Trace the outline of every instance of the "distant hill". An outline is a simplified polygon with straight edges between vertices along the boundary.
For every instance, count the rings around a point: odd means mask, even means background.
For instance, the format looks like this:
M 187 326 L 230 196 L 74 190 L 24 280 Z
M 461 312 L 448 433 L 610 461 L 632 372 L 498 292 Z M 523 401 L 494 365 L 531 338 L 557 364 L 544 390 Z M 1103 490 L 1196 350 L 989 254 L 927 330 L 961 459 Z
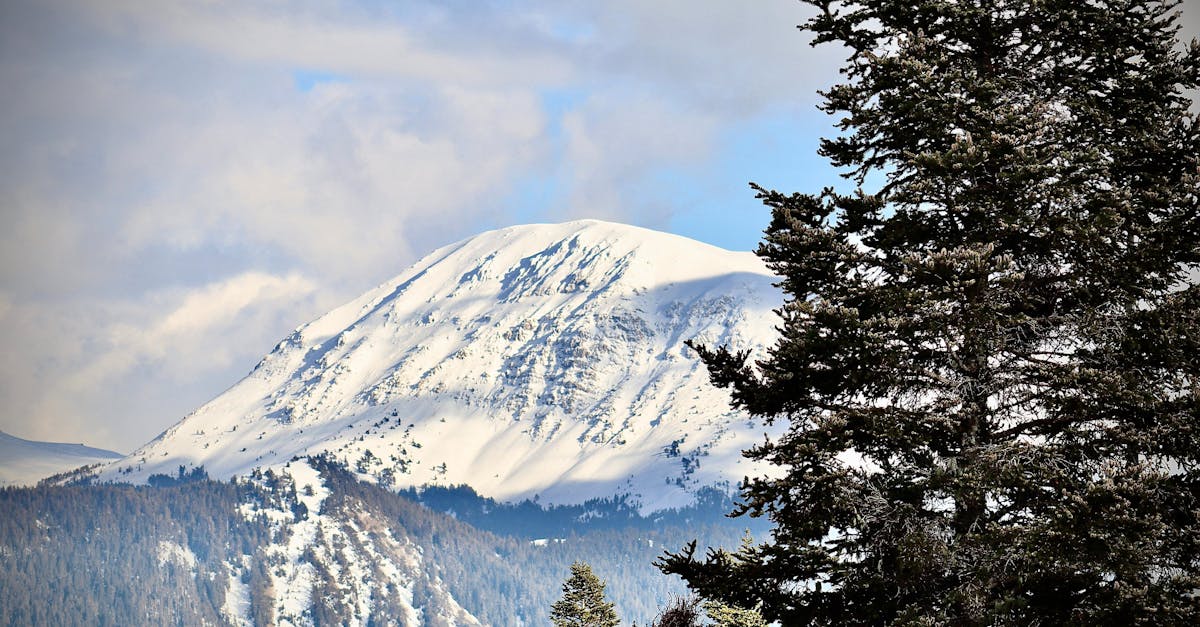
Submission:
M 84 466 L 113 461 L 124 457 L 120 453 L 78 444 L 43 442 L 22 439 L 0 431 L 0 486 L 12 486 L 35 485 L 39 480 Z

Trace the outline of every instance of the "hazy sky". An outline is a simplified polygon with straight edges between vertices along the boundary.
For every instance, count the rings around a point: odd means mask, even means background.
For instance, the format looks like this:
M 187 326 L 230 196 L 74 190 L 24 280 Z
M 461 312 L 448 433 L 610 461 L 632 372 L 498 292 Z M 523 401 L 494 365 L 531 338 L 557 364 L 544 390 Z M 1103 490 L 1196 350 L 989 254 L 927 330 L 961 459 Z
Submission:
M 513 224 L 597 217 L 671 231 L 733 249 L 751 249 L 769 217 L 745 186 L 751 180 L 784 190 L 816 190 L 837 177 L 814 153 L 818 136 L 832 132 L 813 92 L 834 82 L 841 54 L 828 46 L 814 50 L 794 27 L 806 13 L 795 0 L 596 0 L 388 2 L 5 0 L 0 7 L 0 287 L 0 429 L 25 438 L 80 442 L 128 452 L 235 382 L 289 330 L 399 272 L 426 251 L 485 230 Z M 1196 34 L 1200 0 L 1188 0 L 1186 32 Z

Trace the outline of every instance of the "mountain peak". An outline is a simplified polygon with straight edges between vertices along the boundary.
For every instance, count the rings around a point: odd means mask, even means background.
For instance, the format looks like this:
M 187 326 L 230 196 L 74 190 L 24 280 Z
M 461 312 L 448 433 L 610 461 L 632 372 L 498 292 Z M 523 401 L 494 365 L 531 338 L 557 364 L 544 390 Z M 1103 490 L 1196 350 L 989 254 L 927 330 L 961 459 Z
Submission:
M 739 480 L 746 472 L 740 450 L 762 436 L 748 418 L 729 409 L 728 393 L 710 386 L 704 367 L 682 343 L 688 339 L 758 350 L 774 337 L 775 279 L 754 254 L 728 251 L 674 235 L 593 219 L 559 224 L 523 225 L 488 232 L 435 250 L 395 278 L 302 327 L 284 340 L 242 381 L 121 462 L 107 468 L 105 478 L 139 480 L 154 472 L 172 472 L 180 465 L 203 465 L 216 478 L 281 463 L 296 455 L 331 453 L 366 477 L 397 487 L 430 483 L 467 483 L 483 494 L 501 499 L 542 497 L 543 502 L 574 502 L 621 493 L 640 499 L 646 509 L 686 504 L 700 487 Z

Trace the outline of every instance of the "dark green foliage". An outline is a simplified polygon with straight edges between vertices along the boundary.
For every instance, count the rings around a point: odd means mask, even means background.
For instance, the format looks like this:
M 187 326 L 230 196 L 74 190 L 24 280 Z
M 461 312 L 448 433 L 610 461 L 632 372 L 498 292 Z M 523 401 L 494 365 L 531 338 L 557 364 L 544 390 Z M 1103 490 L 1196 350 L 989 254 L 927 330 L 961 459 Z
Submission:
M 1110 0 L 851 0 L 806 0 L 819 11 L 807 25 L 819 42 L 842 42 L 850 51 L 844 82 L 825 93 L 827 112 L 841 114 L 842 136 L 822 141 L 821 153 L 850 171 L 858 192 L 787 195 L 755 188 L 774 214 L 758 252 L 782 278 L 781 337 L 764 359 L 750 364 L 747 355 L 697 346 L 716 384 L 731 387 L 736 405 L 756 415 L 788 420 L 788 433 L 747 453 L 781 467 L 781 479 L 751 479 L 743 486 L 746 513 L 768 516 L 777 528 L 770 542 L 700 559 L 691 548 L 663 562 L 704 596 L 749 608 L 761 603 L 764 617 L 787 624 L 1194 624 L 1200 621 L 1200 380 L 1200 294 L 1195 269 L 1200 260 L 1199 127 L 1183 92 L 1200 84 L 1200 46 L 1177 52 L 1172 1 Z
M 178 469 L 176 478 L 165 474 L 153 474 L 148 477 L 147 482 L 151 487 L 166 487 L 200 481 L 208 480 L 209 477 L 203 466 L 194 467 L 191 471 L 187 471 L 186 467 L 181 465 Z
M 596 576 L 589 565 L 583 562 L 574 562 L 570 568 L 571 574 L 562 585 L 562 598 L 551 606 L 550 619 L 555 627 L 615 627 L 620 623 L 613 605 L 605 596 L 605 583 Z
M 577 505 L 542 506 L 530 500 L 513 503 L 505 503 L 481 496 L 467 485 L 447 486 L 431 486 L 408 488 L 398 493 L 435 510 L 450 513 L 456 518 L 480 529 L 503 535 L 524 538 L 562 537 L 604 530 L 619 530 L 722 526 L 728 527 L 727 514 L 736 503 L 726 491 L 716 488 L 704 488 L 698 491 L 695 503 L 685 508 L 657 511 L 651 516 L 643 517 L 636 506 L 625 497 L 593 499 Z M 748 520 L 743 522 L 753 533 L 763 533 L 769 528 L 762 521 Z

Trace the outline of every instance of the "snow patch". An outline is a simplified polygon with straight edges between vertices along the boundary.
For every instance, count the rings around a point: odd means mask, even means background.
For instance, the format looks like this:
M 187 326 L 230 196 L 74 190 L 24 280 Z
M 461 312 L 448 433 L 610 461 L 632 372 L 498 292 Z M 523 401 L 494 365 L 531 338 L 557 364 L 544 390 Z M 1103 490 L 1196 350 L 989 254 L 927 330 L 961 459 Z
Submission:
M 173 562 L 190 570 L 194 577 L 196 565 L 196 556 L 189 548 L 173 542 L 167 541 L 160 541 L 157 548 L 157 558 L 160 567 L 164 567 L 168 563 Z
M 229 572 L 225 597 L 225 601 L 221 609 L 222 616 L 236 627 L 253 627 L 253 622 L 250 615 L 251 599 L 249 584 L 243 583 L 242 578 L 245 568 L 244 563 L 239 565 L 228 563 L 227 568 Z M 245 556 L 243 562 L 249 557 Z

